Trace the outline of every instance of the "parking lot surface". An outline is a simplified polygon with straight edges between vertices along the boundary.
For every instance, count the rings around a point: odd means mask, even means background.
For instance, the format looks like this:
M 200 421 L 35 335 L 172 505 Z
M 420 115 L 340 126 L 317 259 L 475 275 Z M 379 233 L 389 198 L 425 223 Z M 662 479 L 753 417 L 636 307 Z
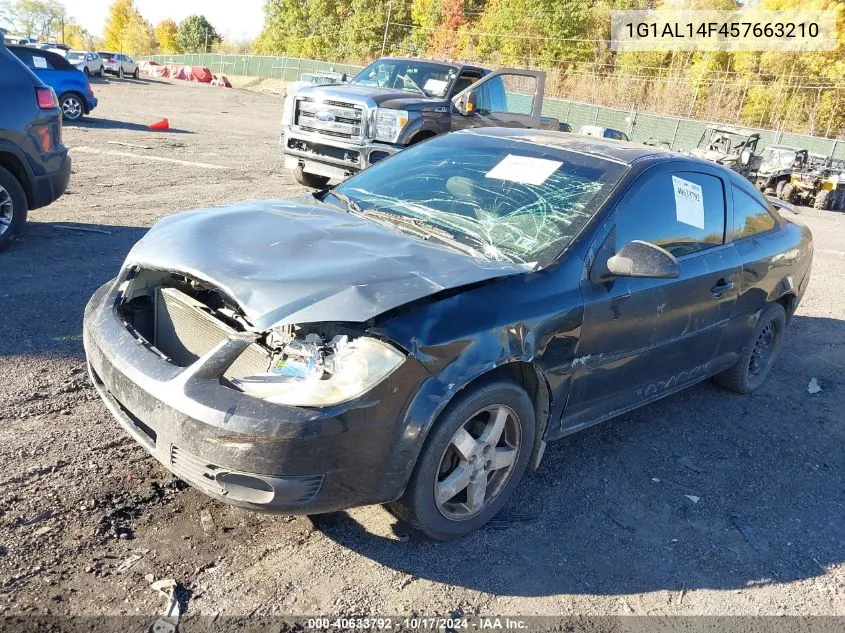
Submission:
M 812 283 L 788 330 L 784 351 L 769 382 L 751 397 L 729 393 L 709 382 L 549 446 L 539 471 L 527 474 L 513 501 L 486 529 L 443 545 L 415 539 L 381 507 L 360 508 L 315 518 L 260 515 L 218 504 L 176 480 L 120 429 L 101 403 L 87 377 L 81 337 L 82 308 L 95 289 L 115 275 L 128 249 L 158 218 L 183 210 L 254 198 L 287 197 L 303 191 L 282 169 L 278 142 L 281 102 L 279 96 L 160 80 L 96 80 L 100 105 L 94 116 L 64 129 L 75 167 L 68 193 L 50 207 L 33 212 L 22 240 L 2 258 L 0 296 L 0 536 L 0 613 L 153 615 L 162 609 L 163 598 L 149 587 L 151 579 L 173 578 L 186 589 L 189 613 L 338 615 L 561 614 L 845 614 L 845 274 L 845 214 L 807 209 L 797 217 L 815 232 L 815 256 Z M 167 116 L 171 132 L 150 132 L 147 124 Z M 806 388 L 813 377 L 823 389 L 812 396 Z

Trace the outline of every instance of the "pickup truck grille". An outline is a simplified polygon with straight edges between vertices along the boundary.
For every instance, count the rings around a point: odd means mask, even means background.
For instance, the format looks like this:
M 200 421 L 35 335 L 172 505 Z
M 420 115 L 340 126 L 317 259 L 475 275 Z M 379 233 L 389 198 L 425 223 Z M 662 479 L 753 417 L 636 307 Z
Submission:
M 294 116 L 294 125 L 302 131 L 343 139 L 356 141 L 361 139 L 363 135 L 364 117 L 364 107 L 358 104 L 332 101 L 317 101 L 309 97 L 303 97 L 296 100 Z

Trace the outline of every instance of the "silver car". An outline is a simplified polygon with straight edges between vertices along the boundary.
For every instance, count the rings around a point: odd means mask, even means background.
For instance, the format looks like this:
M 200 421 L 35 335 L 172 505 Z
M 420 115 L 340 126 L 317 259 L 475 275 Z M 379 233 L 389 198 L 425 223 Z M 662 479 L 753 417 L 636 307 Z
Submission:
M 137 79 L 139 75 L 139 68 L 137 63 L 133 61 L 130 57 L 124 54 L 109 52 L 100 52 L 99 54 L 104 62 L 105 72 L 116 75 L 117 77 L 122 78 L 127 75 Z
M 66 59 L 80 70 L 84 72 L 86 76 L 95 75 L 103 77 L 105 73 L 104 61 L 100 57 L 97 52 L 91 51 L 78 51 L 72 50 L 67 52 Z

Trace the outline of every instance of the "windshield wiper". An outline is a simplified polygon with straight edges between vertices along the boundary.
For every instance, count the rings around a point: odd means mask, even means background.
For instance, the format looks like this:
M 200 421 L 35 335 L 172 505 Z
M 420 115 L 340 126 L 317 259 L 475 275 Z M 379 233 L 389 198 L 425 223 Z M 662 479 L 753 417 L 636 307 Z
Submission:
M 459 241 L 450 233 L 438 227 L 433 226 L 421 219 L 404 216 L 384 211 L 370 209 L 359 213 L 365 217 L 371 217 L 377 221 L 390 223 L 407 232 L 427 240 L 433 238 L 448 246 L 474 257 L 478 257 L 479 253 L 472 247 Z
M 339 200 L 345 205 L 348 212 L 361 213 L 361 209 L 359 205 L 349 197 L 342 193 L 338 192 L 334 190 L 330 190 L 327 194 L 334 196 Z

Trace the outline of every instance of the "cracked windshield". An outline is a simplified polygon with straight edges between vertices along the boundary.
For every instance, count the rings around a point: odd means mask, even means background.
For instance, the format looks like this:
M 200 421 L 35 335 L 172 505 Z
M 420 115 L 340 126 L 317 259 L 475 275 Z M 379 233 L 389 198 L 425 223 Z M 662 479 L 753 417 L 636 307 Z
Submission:
M 586 224 L 625 172 L 626 167 L 617 163 L 554 147 L 496 137 L 461 134 L 436 138 L 408 153 L 400 153 L 339 185 L 325 196 L 326 201 L 404 232 L 466 253 L 474 257 L 521 264 L 547 265 L 556 258 Z
M 354 85 L 388 88 L 414 93 L 427 97 L 444 97 L 457 74 L 457 69 L 453 66 L 436 63 L 430 63 L 414 60 L 391 59 L 376 61 L 361 71 L 350 83 Z

